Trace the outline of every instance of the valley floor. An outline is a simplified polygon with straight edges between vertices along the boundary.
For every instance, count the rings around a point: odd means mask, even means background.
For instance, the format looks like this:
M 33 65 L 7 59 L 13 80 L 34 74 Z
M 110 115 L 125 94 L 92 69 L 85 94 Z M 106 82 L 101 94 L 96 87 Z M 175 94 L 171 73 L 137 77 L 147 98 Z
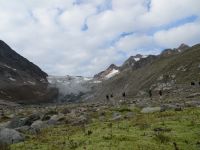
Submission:
M 71 124 L 65 120 L 65 124 L 49 126 L 36 134 L 25 132 L 26 140 L 23 142 L 11 145 L 11 150 L 69 150 L 73 149 L 82 150 L 149 150 L 196 150 L 200 149 L 200 108 L 187 108 L 177 111 L 173 110 L 169 110 L 162 112 L 159 111 L 151 113 L 141 113 L 140 109 L 132 105 L 126 106 L 127 105 L 116 108 L 103 107 L 99 109 L 86 112 L 89 119 L 87 123 L 81 121 L 77 124 L 75 123 Z

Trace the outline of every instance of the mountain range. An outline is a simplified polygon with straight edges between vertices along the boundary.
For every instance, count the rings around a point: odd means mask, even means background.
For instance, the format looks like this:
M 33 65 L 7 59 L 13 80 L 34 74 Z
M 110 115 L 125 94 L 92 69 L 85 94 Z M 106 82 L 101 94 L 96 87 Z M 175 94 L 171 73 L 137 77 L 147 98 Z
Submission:
M 135 100 L 143 99 L 148 96 L 148 91 L 151 89 L 157 95 L 158 91 L 161 90 L 167 94 L 165 95 L 171 95 L 168 93 L 173 93 L 173 96 L 177 98 L 183 95 L 182 99 L 185 99 L 185 95 L 188 91 L 192 89 L 190 85 L 191 82 L 199 83 L 200 79 L 200 45 L 198 44 L 190 47 L 185 44 L 181 44 L 178 48 L 170 49 L 163 50 L 160 55 L 151 55 L 142 57 L 136 62 L 135 57 L 131 56 L 123 65 L 119 67 L 119 73 L 113 77 L 108 80 L 105 80 L 96 90 L 93 95 L 93 99 L 97 101 L 105 100 L 105 95 L 112 94 L 115 98 L 115 100 L 119 100 L 123 98 L 122 93 L 126 93 L 128 99 L 132 100 L 137 99 Z
M 162 90 L 167 93 L 171 92 L 178 95 L 177 88 L 187 91 L 187 86 L 189 86 L 191 82 L 200 82 L 200 45 L 198 44 L 191 47 L 185 44 L 181 44 L 178 48 L 164 50 L 158 55 L 144 55 L 138 54 L 134 56 L 130 56 L 121 66 L 116 66 L 115 64 L 111 64 L 108 68 L 92 77 L 70 76 L 69 75 L 63 76 L 49 76 L 37 66 L 18 54 L 13 50 L 4 42 L 0 40 L 0 99 L 18 102 L 21 103 L 30 103 L 53 102 L 68 102 L 91 101 L 97 102 L 98 101 L 104 101 L 106 95 L 112 95 L 116 101 L 120 101 L 122 98 L 122 93 L 126 93 L 127 99 L 133 100 L 147 97 L 147 91 L 151 89 L 156 94 L 158 90 Z

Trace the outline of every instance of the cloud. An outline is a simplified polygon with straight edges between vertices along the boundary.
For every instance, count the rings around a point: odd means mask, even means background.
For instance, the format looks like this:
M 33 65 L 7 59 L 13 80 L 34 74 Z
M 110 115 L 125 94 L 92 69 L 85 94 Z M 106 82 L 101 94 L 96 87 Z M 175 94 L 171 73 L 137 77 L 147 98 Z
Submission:
M 200 1 L 196 0 L 175 0 L 177 1 L 171 0 L 151 0 L 150 7 L 149 11 L 141 16 L 139 19 L 144 28 L 153 27 L 169 24 L 172 22 L 177 21 L 183 18 L 194 15 L 200 15 Z M 148 26 L 145 25 L 148 24 Z
M 45 71 L 49 74 L 60 75 L 78 75 L 91 76 L 99 72 L 104 69 L 112 63 L 120 64 L 131 55 L 139 53 L 146 54 L 158 54 L 162 48 L 171 47 L 175 47 L 182 43 L 195 44 L 200 42 L 200 29 L 198 28 L 200 24 L 200 0 L 178 0 L 174 1 L 170 0 L 84 0 L 28 0 L 13 1 L 8 0 L 6 1 L 0 1 L 0 38 L 6 42 L 19 53 L 41 67 Z
M 196 21 L 198 22 L 185 24 L 183 25 L 178 27 L 172 28 L 168 30 L 164 30 L 157 32 L 154 36 L 156 43 L 158 43 L 160 45 L 167 47 L 176 47 L 181 43 L 185 43 L 183 42 L 187 41 L 187 44 L 193 45 L 199 43 L 200 37 L 200 30 L 199 25 L 200 27 L 200 21 Z

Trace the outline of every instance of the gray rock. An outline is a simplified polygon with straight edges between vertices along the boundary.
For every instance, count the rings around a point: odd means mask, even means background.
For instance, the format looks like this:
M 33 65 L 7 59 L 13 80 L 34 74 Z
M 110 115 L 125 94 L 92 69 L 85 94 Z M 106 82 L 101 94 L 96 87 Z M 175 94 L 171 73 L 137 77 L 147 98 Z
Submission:
M 30 126 L 24 126 L 20 127 L 15 129 L 15 130 L 21 133 L 25 133 L 29 131 L 30 130 Z
M 68 108 L 64 108 L 61 112 L 64 114 L 67 114 L 71 112 Z
M 7 126 L 7 128 L 13 129 L 18 128 L 24 126 L 29 126 L 35 121 L 40 119 L 40 115 L 38 114 L 33 114 L 31 115 L 26 118 L 24 118 L 14 117 Z
M 12 119 L 11 120 L 7 125 L 6 128 L 8 128 L 13 129 L 18 128 L 25 125 L 25 119 L 24 118 L 20 118 L 16 117 Z
M 0 128 L 6 128 L 10 122 L 9 120 L 8 122 L 6 122 L 0 123 Z
M 114 121 L 117 121 L 122 119 L 122 117 L 123 116 L 119 115 L 114 117 L 110 120 Z
M 47 124 L 45 122 L 38 120 L 34 122 L 31 126 L 31 128 L 37 129 L 41 129 L 47 127 Z
M 55 125 L 59 124 L 63 121 L 65 120 L 65 116 L 62 114 L 57 114 L 59 115 L 54 115 L 48 120 L 47 124 L 51 125 Z
M 51 119 L 47 121 L 47 124 L 50 125 L 57 125 L 58 123 L 58 121 L 56 120 Z
M 33 114 L 31 115 L 26 118 L 25 117 L 24 124 L 25 126 L 29 126 L 34 122 L 40 119 L 40 115 L 38 114 Z
M 114 112 L 112 116 L 113 118 L 121 115 L 120 113 L 116 112 Z
M 41 119 L 42 121 L 46 121 L 52 118 L 51 117 L 50 115 L 45 115 L 47 114 L 43 115 Z
M 195 93 L 191 94 L 185 98 L 190 98 L 199 97 L 200 95 L 200 93 Z
M 114 112 L 112 116 L 112 120 L 111 118 L 112 121 L 117 121 L 121 119 L 122 119 L 122 115 L 120 113 L 116 112 Z
M 143 108 L 141 111 L 141 113 L 150 113 L 159 112 L 161 109 L 161 107 L 145 107 L 147 108 Z
M 3 128 L 4 129 L 0 129 L 0 142 L 3 143 L 8 144 L 17 143 L 23 141 L 24 141 L 24 137 L 17 131 L 13 129 Z
M 174 110 L 184 107 L 182 104 L 165 104 L 161 106 L 161 110 L 159 111 L 163 112 L 169 110 Z
M 11 119 L 15 118 L 15 115 L 13 114 L 8 114 L 10 115 L 6 116 L 7 118 Z
M 132 112 L 127 112 L 124 117 L 125 118 L 129 119 L 127 118 L 133 118 L 134 117 L 134 113 Z
M 196 100 L 197 101 L 193 100 L 195 101 L 189 101 L 185 103 L 185 106 L 188 107 L 196 107 L 200 106 L 200 101 Z
M 40 120 L 35 121 L 31 126 L 30 131 L 32 133 L 38 133 L 43 129 L 47 127 L 48 127 L 47 123 Z
M 171 110 L 176 108 L 176 105 L 170 104 L 165 104 L 161 106 L 161 108 L 160 112 L 165 112 L 163 111 Z
M 74 120 L 71 124 L 74 125 L 81 125 L 85 124 L 89 122 L 89 119 L 85 116 L 83 115 L 79 117 Z

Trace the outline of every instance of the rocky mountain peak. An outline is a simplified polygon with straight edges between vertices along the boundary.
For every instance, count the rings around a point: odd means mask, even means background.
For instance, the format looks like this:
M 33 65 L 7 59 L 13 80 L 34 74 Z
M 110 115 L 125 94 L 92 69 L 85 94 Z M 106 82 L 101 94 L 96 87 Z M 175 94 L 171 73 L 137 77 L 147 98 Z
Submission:
M 114 69 L 118 69 L 119 67 L 114 64 L 112 64 L 105 70 Z
M 177 54 L 186 50 L 191 47 L 189 47 L 189 46 L 183 43 L 177 48 L 171 49 L 166 49 L 161 52 L 160 56 L 164 56 L 164 57 L 172 55 Z
M 176 49 L 180 52 L 181 52 L 191 47 L 183 43 Z
M 146 58 L 148 56 L 144 55 L 138 54 L 134 56 L 131 56 L 125 61 L 121 67 L 121 70 L 125 70 L 131 68 L 135 65 L 135 63 L 140 61 L 142 58 Z
M 143 55 L 139 54 L 137 54 L 134 56 L 132 57 L 138 58 L 142 58 Z
M 111 64 L 106 70 L 99 73 L 95 75 L 94 76 L 95 79 L 101 80 L 108 79 L 114 76 L 119 73 L 119 71 L 120 67 L 116 66 L 115 64 Z
M 166 49 L 162 51 L 160 55 L 163 56 L 168 56 L 174 54 L 176 51 L 172 49 Z

